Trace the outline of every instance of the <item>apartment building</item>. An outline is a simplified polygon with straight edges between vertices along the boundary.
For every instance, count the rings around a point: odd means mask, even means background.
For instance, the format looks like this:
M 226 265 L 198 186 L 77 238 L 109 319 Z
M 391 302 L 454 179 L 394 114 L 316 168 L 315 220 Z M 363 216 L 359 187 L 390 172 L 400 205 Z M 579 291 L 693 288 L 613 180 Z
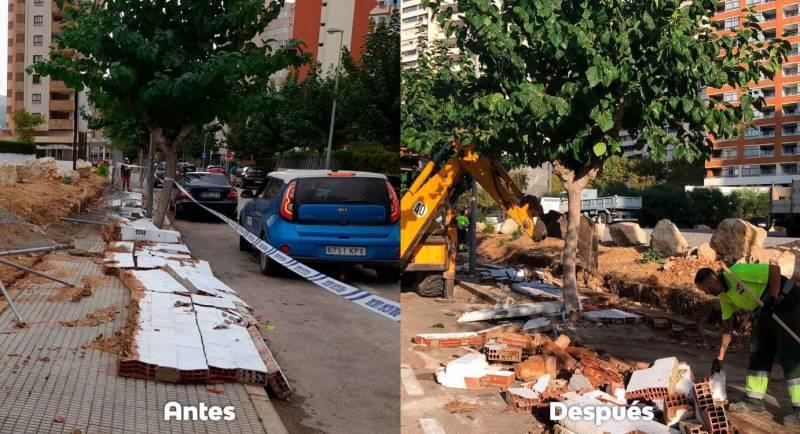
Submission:
M 401 64 L 405 67 L 415 67 L 419 58 L 420 51 L 424 45 L 430 46 L 432 42 L 446 40 L 451 49 L 456 50 L 455 38 L 447 38 L 442 28 L 433 16 L 433 11 L 429 8 L 424 7 L 421 0 L 404 0 L 401 5 L 400 13 L 401 21 Z M 455 4 L 447 4 L 448 8 L 456 8 Z
M 340 47 L 347 47 L 354 59 L 359 59 L 363 50 L 363 40 L 369 31 L 371 22 L 387 19 L 396 8 L 397 0 L 295 0 L 292 37 L 301 40 L 306 44 L 305 51 L 311 54 L 313 60 L 319 63 L 323 73 L 326 73 L 336 66 L 339 60 Z M 308 67 L 302 67 L 299 73 L 300 80 L 308 74 Z M 333 29 L 343 30 L 342 32 L 328 33 Z
M 105 140 L 99 132 L 89 131 L 85 120 L 80 117 L 80 109 L 88 107 L 85 92 L 78 95 L 61 81 L 34 74 L 26 74 L 25 69 L 33 63 L 47 58 L 53 38 L 57 35 L 65 15 L 52 0 L 8 0 L 8 44 L 7 103 L 6 112 L 9 126 L 2 132 L 5 137 L 14 136 L 13 113 L 24 108 L 29 112 L 41 115 L 46 122 L 36 130 L 35 142 L 42 153 L 65 159 L 72 159 L 72 146 L 75 135 L 76 119 L 78 131 L 87 133 L 87 141 L 95 147 L 105 145 Z
M 706 164 L 706 177 L 704 182 L 705 186 L 756 186 L 787 185 L 799 176 L 800 150 L 800 0 L 723 0 L 718 3 L 715 19 L 723 24 L 724 29 L 737 29 L 744 20 L 742 8 L 754 7 L 762 29 L 761 40 L 783 38 L 792 44 L 786 61 L 773 80 L 761 80 L 752 87 L 756 94 L 765 97 L 766 105 L 762 112 L 757 112 L 753 125 L 738 138 L 731 140 L 715 140 L 711 158 Z M 718 101 L 736 102 L 741 95 L 729 88 L 707 90 L 708 97 Z

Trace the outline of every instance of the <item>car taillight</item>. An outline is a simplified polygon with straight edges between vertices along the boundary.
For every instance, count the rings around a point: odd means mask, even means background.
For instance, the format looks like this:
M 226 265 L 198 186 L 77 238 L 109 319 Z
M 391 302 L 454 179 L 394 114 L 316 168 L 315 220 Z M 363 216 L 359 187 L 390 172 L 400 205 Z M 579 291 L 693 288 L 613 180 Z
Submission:
M 351 172 L 330 172 L 326 175 L 328 176 L 339 177 L 348 177 L 355 176 L 355 173 Z
M 394 189 L 390 183 L 386 182 L 386 187 L 388 191 L 390 202 L 390 212 L 389 219 L 391 223 L 395 223 L 399 218 L 400 214 L 398 197 Z
M 187 194 L 182 191 L 178 191 L 177 195 L 176 196 L 177 199 L 188 199 L 189 197 Z
M 282 199 L 280 205 L 280 213 L 282 217 L 289 221 L 293 220 L 294 209 L 293 209 L 295 189 L 296 189 L 296 181 L 290 182 Z
M 291 254 L 291 248 L 287 245 L 281 245 L 279 248 L 280 251 L 285 254 Z
M 247 173 L 249 174 L 245 174 L 244 177 L 245 178 L 250 178 L 251 176 L 251 174 Z
M 231 189 L 228 193 L 226 197 L 227 200 L 238 200 L 238 196 L 236 191 L 235 189 Z

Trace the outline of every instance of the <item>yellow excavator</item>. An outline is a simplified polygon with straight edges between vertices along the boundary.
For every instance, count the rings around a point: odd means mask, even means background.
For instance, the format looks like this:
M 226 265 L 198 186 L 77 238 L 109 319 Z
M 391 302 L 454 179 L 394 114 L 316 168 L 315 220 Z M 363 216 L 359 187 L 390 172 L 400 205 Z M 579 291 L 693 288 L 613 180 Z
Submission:
M 493 198 L 518 225 L 521 230 L 536 242 L 546 238 L 547 231 L 542 219 L 543 211 L 538 199 L 533 196 L 524 194 L 515 184 L 505 169 L 495 161 L 477 154 L 472 148 L 455 146 L 453 155 L 441 165 L 433 161 L 427 162 L 401 199 L 401 236 L 400 253 L 404 285 L 414 285 L 420 295 L 432 297 L 441 296 L 452 298 L 456 272 L 457 237 L 456 214 L 451 203 L 454 195 L 464 176 L 469 175 Z

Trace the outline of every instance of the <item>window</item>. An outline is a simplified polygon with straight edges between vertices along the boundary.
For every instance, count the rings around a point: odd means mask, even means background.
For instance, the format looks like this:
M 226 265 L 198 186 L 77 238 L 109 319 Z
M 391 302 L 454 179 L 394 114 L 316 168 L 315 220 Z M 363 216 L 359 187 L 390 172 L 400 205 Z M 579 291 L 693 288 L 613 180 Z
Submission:
M 277 179 L 268 178 L 268 182 L 264 184 L 263 192 L 262 192 L 257 196 L 261 199 L 273 199 L 277 197 L 281 189 L 282 185 L 282 181 Z
M 782 131 L 783 135 L 794 135 L 798 134 L 798 128 L 797 124 L 786 124 L 782 126 Z
M 783 65 L 783 75 L 788 77 L 789 76 L 797 76 L 799 72 L 800 72 L 798 68 L 798 64 L 793 64 Z
M 791 46 L 790 50 L 787 51 L 787 56 L 794 56 L 800 54 L 800 44 L 796 43 L 792 43 Z
M 792 85 L 787 85 L 783 87 L 783 95 L 786 96 L 794 96 L 798 95 L 798 88 L 797 84 L 790 84 Z
M 770 106 L 771 107 L 766 107 L 761 111 L 755 110 L 754 108 L 754 117 L 757 119 L 767 118 L 771 118 L 775 116 L 775 108 Z
M 739 25 L 739 20 L 738 16 L 733 18 L 729 18 L 724 20 L 723 27 L 723 29 L 734 29 L 738 27 Z
M 775 88 L 773 87 L 766 87 L 765 88 L 757 89 L 759 92 L 756 93 L 765 98 L 771 98 L 775 96 Z
M 757 19 L 761 22 L 768 22 L 773 21 L 775 20 L 777 15 L 775 9 L 771 9 L 771 10 L 762 11 L 760 14 L 756 14 Z
M 784 104 L 782 109 L 784 115 L 794 115 L 800 113 L 798 110 L 798 104 L 796 103 L 791 103 L 789 104 Z
M 56 92 L 51 92 L 50 95 L 50 99 L 53 100 L 69 100 L 71 99 L 71 95 L 70 93 Z
M 35 46 L 39 46 L 43 45 L 43 35 L 34 35 L 33 38 L 33 45 Z
M 738 176 L 738 166 L 730 166 L 726 167 L 722 167 L 720 174 L 722 177 L 734 177 Z
M 759 165 L 760 172 L 759 174 L 763 176 L 771 175 L 775 175 L 776 171 L 776 166 L 774 165 L 761 165 L 760 167 Z
M 35 75 L 32 75 L 32 83 L 35 84 L 41 84 L 41 75 L 37 74 L 33 74 Z
M 34 6 L 43 6 L 44 4 L 44 0 L 34 0 Z
M 739 7 L 739 0 L 725 0 L 724 9 L 724 11 L 728 11 L 736 9 Z
M 759 128 L 755 127 L 749 127 L 745 132 L 745 137 L 748 138 L 760 137 L 761 136 L 761 132 Z
M 798 173 L 798 165 L 795 163 L 791 163 L 789 164 L 783 164 L 781 165 L 781 169 L 782 173 L 787 174 L 791 174 L 793 175 Z
M 33 20 L 34 25 L 37 26 L 42 26 L 43 24 L 43 15 L 34 15 Z
M 50 119 L 59 120 L 67 120 L 71 119 L 70 112 L 66 111 L 50 111 Z
M 728 102 L 734 102 L 738 100 L 738 94 L 735 92 L 728 92 L 723 95 L 723 101 Z
M 36 104 L 40 104 L 42 101 L 42 97 L 41 93 L 36 93 L 32 94 L 32 103 Z
M 757 176 L 761 174 L 760 166 L 742 166 L 742 176 Z
M 24 53 L 17 53 L 16 56 L 16 62 L 24 62 Z
M 765 157 L 774 157 L 775 153 L 775 149 L 774 146 L 770 145 L 768 146 L 761 146 L 760 149 L 760 157 L 764 158 Z
M 16 92 L 15 96 L 15 100 L 18 101 L 24 101 L 24 92 Z
M 744 149 L 744 158 L 758 158 L 760 155 L 760 148 L 758 147 L 747 147 L 745 148 Z
M 41 62 L 43 60 L 43 56 L 41 55 L 34 55 L 33 58 L 33 63 Z
M 783 31 L 783 36 L 797 36 L 798 34 L 798 30 L 799 28 L 797 24 L 793 24 L 795 25 L 790 25 L 784 26 Z
M 719 158 L 722 159 L 733 159 L 737 158 L 737 153 L 738 153 L 736 148 L 724 148 L 720 150 L 720 154 Z
M 782 155 L 785 156 L 797 155 L 798 151 L 798 144 L 796 143 L 788 143 L 782 145 Z

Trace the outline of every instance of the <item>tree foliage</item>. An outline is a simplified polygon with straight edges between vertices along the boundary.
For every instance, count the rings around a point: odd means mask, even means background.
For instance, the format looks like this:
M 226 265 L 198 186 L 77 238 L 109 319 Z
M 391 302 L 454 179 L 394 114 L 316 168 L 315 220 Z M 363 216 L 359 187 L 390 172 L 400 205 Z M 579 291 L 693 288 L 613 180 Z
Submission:
M 280 12 L 283 1 L 243 0 L 212 2 L 198 0 L 133 2 L 120 0 L 97 2 L 66 2 L 57 0 L 57 6 L 64 9 L 67 16 L 48 59 L 34 65 L 28 71 L 60 79 L 76 91 L 89 87 L 89 101 L 102 111 L 108 128 L 121 133 L 129 128 L 122 123 L 131 122 L 137 132 L 140 126 L 151 134 L 156 145 L 164 153 L 169 169 L 167 173 L 174 173 L 177 148 L 194 129 L 217 119 L 224 120 L 247 104 L 247 99 L 275 72 L 291 65 L 299 65 L 302 60 L 296 40 L 274 53 L 254 41 Z M 165 183 L 155 220 L 156 225 L 162 224 L 172 183 Z
M 333 143 L 333 149 L 359 142 L 369 142 L 396 151 L 399 141 L 400 92 L 399 16 L 395 13 L 390 19 L 373 24 L 363 41 L 364 49 L 359 61 L 354 60 L 347 48 L 343 48 Z M 226 137 L 227 147 L 247 158 L 267 157 L 296 148 L 323 151 L 327 146 L 335 82 L 335 69 L 323 74 L 320 65 L 313 65 L 307 77 L 301 80 L 293 73 L 277 91 L 263 90 L 253 110 L 243 111 L 229 123 Z
M 14 130 L 18 141 L 23 142 L 33 142 L 35 134 L 35 129 L 44 123 L 44 118 L 39 114 L 33 114 L 22 108 L 15 111 L 13 117 Z

